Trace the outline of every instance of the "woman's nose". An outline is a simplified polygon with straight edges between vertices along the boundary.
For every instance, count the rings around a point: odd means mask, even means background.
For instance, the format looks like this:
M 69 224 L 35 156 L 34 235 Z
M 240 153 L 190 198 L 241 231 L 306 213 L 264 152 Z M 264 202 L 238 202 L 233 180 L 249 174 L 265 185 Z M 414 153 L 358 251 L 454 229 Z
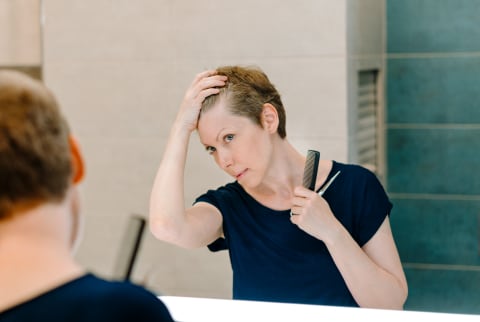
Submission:
M 224 150 L 218 153 L 219 160 L 218 158 L 218 160 L 221 167 L 225 169 L 232 165 L 233 161 L 232 160 L 231 153 L 227 151 Z

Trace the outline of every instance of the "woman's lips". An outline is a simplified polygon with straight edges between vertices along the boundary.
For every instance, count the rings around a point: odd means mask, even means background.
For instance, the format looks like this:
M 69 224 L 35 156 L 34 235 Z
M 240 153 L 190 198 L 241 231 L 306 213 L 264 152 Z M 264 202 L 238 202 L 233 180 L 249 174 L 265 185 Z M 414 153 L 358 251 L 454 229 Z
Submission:
M 237 180 L 241 178 L 247 171 L 247 169 L 244 170 L 235 176 Z

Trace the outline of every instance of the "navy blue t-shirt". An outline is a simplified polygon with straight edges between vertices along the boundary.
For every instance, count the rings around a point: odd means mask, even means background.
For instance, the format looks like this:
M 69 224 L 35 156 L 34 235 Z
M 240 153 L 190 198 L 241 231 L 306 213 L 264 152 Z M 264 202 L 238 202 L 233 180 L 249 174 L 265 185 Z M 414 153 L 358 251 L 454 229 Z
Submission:
M 79 278 L 71 281 L 30 300 L 15 306 L 0 313 L 0 322 L 28 322 L 32 321 L 65 322 L 107 321 L 116 322 L 173 322 L 171 315 L 164 304 L 152 293 L 140 287 L 127 282 L 111 282 L 100 279 L 91 274 L 87 274 Z
M 223 230 L 225 237 L 217 240 L 208 247 L 213 251 L 228 249 L 233 272 L 233 298 L 238 299 L 345 306 L 358 306 L 347 287 L 324 243 L 303 231 L 290 221 L 290 210 L 278 211 L 265 207 L 250 196 L 236 181 L 214 190 L 210 190 L 195 201 L 208 202 L 219 209 L 223 217 Z M 382 186 L 375 175 L 363 167 L 334 162 L 327 181 L 340 170 L 339 175 L 323 195 L 334 214 L 361 247 L 368 242 L 389 214 L 392 206 Z

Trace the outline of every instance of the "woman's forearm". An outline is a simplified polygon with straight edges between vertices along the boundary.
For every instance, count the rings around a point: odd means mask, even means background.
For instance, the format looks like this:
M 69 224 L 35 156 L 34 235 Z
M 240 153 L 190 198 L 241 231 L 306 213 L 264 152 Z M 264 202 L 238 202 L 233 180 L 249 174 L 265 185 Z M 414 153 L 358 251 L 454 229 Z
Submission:
M 196 216 L 187 216 L 185 207 L 184 188 L 184 173 L 188 147 L 191 134 L 197 127 L 202 103 L 207 96 L 219 93 L 219 87 L 225 86 L 226 76 L 217 75 L 216 70 L 209 70 L 198 73 L 187 90 L 170 133 L 164 153 L 155 179 L 150 198 L 150 207 L 149 214 L 151 231 L 158 238 L 182 246 L 200 245 L 217 234 L 221 225 L 221 217 L 216 211 L 197 209 Z
M 391 244 L 387 241 L 384 250 L 372 255 L 379 258 L 372 259 L 366 252 L 364 248 L 371 247 L 367 244 L 363 249 L 355 242 L 346 229 L 340 226 L 336 236 L 326 243 L 332 257 L 355 300 L 362 307 L 393 309 L 402 309 L 408 293 L 406 281 L 404 277 L 400 262 L 395 260 L 397 257 L 391 255 L 396 253 L 396 249 L 391 250 Z M 379 239 L 370 241 L 376 243 L 375 248 L 383 241 Z M 386 256 L 391 257 L 385 261 Z M 382 257 L 382 253 L 386 255 Z

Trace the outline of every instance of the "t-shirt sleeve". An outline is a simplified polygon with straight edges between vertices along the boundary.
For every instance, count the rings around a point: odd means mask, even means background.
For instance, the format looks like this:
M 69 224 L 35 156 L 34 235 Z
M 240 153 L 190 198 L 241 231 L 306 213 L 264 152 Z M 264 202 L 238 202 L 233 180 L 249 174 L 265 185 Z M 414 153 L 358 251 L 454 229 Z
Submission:
M 220 210 L 220 206 L 214 190 L 209 190 L 204 194 L 198 197 L 194 202 L 194 204 L 198 202 L 205 202 L 210 204 L 214 206 L 218 209 Z M 208 245 L 207 246 L 210 251 L 215 252 L 229 249 L 225 239 L 226 238 L 220 237 Z M 225 232 L 225 227 L 223 227 L 223 228 Z
M 391 210 L 393 206 L 388 197 L 382 185 L 375 174 L 364 168 L 363 179 L 363 184 L 360 185 L 359 193 L 361 208 L 360 216 L 357 219 L 357 235 L 357 241 L 361 247 L 366 244 L 375 234 L 384 221 L 386 217 L 390 215 Z

